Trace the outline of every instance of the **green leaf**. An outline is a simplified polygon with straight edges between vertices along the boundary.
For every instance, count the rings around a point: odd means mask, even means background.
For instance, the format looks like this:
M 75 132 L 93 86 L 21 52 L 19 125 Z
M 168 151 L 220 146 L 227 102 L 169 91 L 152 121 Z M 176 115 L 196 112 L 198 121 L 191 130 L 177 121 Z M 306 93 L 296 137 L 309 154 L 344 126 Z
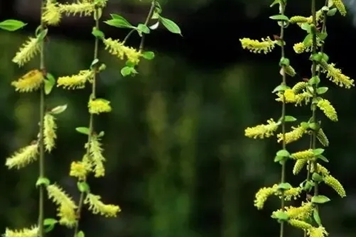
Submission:
M 27 25 L 27 24 L 21 21 L 12 19 L 7 19 L 9 20 L 5 20 L 1 22 L 0 23 L 0 29 L 6 30 L 9 31 L 15 31 L 22 28 Z
M 297 118 L 296 118 L 292 116 L 288 116 L 288 115 L 284 117 L 284 121 L 287 122 L 292 122 L 297 121 Z
M 40 177 L 37 179 L 36 186 L 38 187 L 42 185 L 47 186 L 50 184 L 50 180 L 44 177 Z
M 148 34 L 150 33 L 150 29 L 147 25 L 143 24 L 139 24 L 137 27 L 137 29 L 143 33 Z
M 290 155 L 290 153 L 286 150 L 282 149 L 284 150 L 280 150 L 275 154 L 278 156 L 285 157 L 289 157 Z
M 274 0 L 272 4 L 269 6 L 272 7 L 275 5 L 279 4 L 280 2 L 280 0 Z
M 87 135 L 89 135 L 90 131 L 89 128 L 85 127 L 77 127 L 76 130 L 77 132 Z
M 327 197 L 323 195 L 319 195 L 317 196 L 313 196 L 311 200 L 312 203 L 322 204 L 330 201 L 331 200 Z
M 289 218 L 288 214 L 282 211 L 277 211 L 273 213 L 272 218 L 277 219 L 280 221 L 288 221 L 289 219 Z
M 102 131 L 96 136 L 98 137 L 102 137 L 106 134 L 104 133 L 106 132 Z
M 320 124 L 318 123 L 309 123 L 308 125 L 308 129 L 309 128 L 313 130 L 316 131 L 320 129 Z
M 39 33 L 35 36 L 37 37 L 39 41 L 42 41 L 46 36 L 48 32 L 48 29 L 44 29 L 43 31 L 43 29 L 39 29 Z
M 313 181 L 306 181 L 303 186 L 304 187 L 302 187 L 304 191 L 308 192 L 311 191 L 311 190 L 315 185 Z
M 95 27 L 94 27 L 92 31 L 92 35 L 93 35 L 97 38 L 102 39 L 106 38 L 105 37 L 104 33 Z
M 318 85 L 320 82 L 320 77 L 319 76 L 315 76 L 313 77 L 308 80 L 308 84 L 311 85 Z
M 312 54 L 310 58 L 310 60 L 317 62 L 321 62 L 323 58 L 324 57 L 320 54 L 318 53 L 316 54 Z
M 301 25 L 301 29 L 307 31 L 307 33 L 310 33 L 311 31 L 311 27 L 309 23 L 302 23 Z
M 287 183 L 281 183 L 278 185 L 278 189 L 283 190 L 288 190 L 292 188 L 291 184 Z
M 160 22 L 164 25 L 166 29 L 172 33 L 181 35 L 182 37 L 181 30 L 177 24 L 171 20 L 160 16 L 159 18 Z
M 89 187 L 88 183 L 84 182 L 77 182 L 77 186 L 79 191 L 82 192 L 88 192 L 90 191 L 90 187 Z
M 279 65 L 282 66 L 289 66 L 290 64 L 290 60 L 287 58 L 284 57 L 280 59 Z
M 320 216 L 317 209 L 314 208 L 313 211 L 313 217 L 316 223 L 320 226 L 322 226 L 322 225 L 321 221 Z
M 45 94 L 48 95 L 50 94 L 55 84 L 56 83 L 54 83 L 50 81 L 45 79 L 44 82 L 45 83 L 44 86 Z
M 79 231 L 76 235 L 76 237 L 85 237 L 85 235 L 83 231 Z
M 326 93 L 328 91 L 328 87 L 320 87 L 318 88 L 317 88 L 316 92 L 318 92 L 316 93 L 320 95 Z
M 128 22 L 125 18 L 119 15 L 115 14 L 111 14 L 112 19 L 103 22 L 111 26 L 119 28 L 130 28 L 135 29 L 135 27 Z
M 137 74 L 137 72 L 135 68 L 130 66 L 126 66 L 122 68 L 121 71 L 122 76 L 127 77 L 125 76 L 133 75 Z
M 321 155 L 325 150 L 326 149 L 320 148 L 316 148 L 318 149 L 314 149 L 313 152 L 315 156 Z
M 276 87 L 272 92 L 273 93 L 284 91 L 288 89 L 289 89 L 291 88 L 285 85 L 280 85 Z
M 53 230 L 55 226 L 58 222 L 56 219 L 50 218 L 46 218 L 43 223 L 43 224 L 45 228 L 45 232 L 47 233 Z
M 97 58 L 93 60 L 90 66 L 91 70 L 92 69 L 99 63 L 99 59 Z
M 314 181 L 319 182 L 323 181 L 323 177 L 317 173 L 313 173 L 312 178 Z
M 67 104 L 59 106 L 58 106 L 54 108 L 50 111 L 50 113 L 55 114 L 59 114 L 64 112 L 67 108 Z
M 331 9 L 327 12 L 327 16 L 334 16 L 336 14 L 337 10 L 337 8 L 333 8 Z
M 318 155 L 317 158 L 327 163 L 330 161 L 326 158 L 326 157 L 322 155 Z
M 148 60 L 150 60 L 154 59 L 155 55 L 154 52 L 150 51 L 146 51 L 142 53 L 142 57 Z
M 279 15 L 275 15 L 268 17 L 273 20 L 284 21 L 289 21 L 289 18 L 287 16 L 280 14 Z

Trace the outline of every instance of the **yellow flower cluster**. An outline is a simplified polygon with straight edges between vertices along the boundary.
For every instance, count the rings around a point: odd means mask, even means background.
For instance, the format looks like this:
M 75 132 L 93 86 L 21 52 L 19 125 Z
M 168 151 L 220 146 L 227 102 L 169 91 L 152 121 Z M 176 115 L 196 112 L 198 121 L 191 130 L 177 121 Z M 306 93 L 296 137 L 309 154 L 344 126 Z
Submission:
M 277 41 L 275 40 L 271 40 L 270 37 L 268 37 L 266 38 L 261 40 L 261 41 L 249 39 L 250 38 L 244 38 L 240 39 L 241 44 L 243 49 L 246 49 L 254 53 L 262 53 L 266 54 L 272 51 L 277 43 Z
M 245 136 L 256 139 L 257 138 L 267 138 L 274 135 L 274 132 L 277 130 L 280 123 L 276 123 L 273 119 L 269 119 L 267 122 L 267 124 L 258 125 L 254 127 L 249 127 L 245 129 Z

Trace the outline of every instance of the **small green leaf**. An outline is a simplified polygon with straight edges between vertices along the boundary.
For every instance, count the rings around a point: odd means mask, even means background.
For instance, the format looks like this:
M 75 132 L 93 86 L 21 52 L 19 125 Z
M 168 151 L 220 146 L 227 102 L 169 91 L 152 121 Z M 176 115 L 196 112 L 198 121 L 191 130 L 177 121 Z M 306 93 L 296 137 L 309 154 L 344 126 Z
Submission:
M 292 122 L 297 121 L 297 118 L 296 118 L 292 116 L 288 116 L 288 115 L 284 117 L 284 121 L 287 122 Z
M 89 187 L 88 183 L 84 182 L 77 182 L 77 186 L 79 191 L 82 192 L 88 192 L 90 191 L 90 187 Z
M 150 60 L 154 59 L 155 55 L 154 52 L 150 51 L 145 51 L 144 53 L 143 51 L 142 57 L 148 60 Z
M 275 5 L 279 4 L 280 2 L 280 0 L 274 0 L 272 4 L 269 6 L 272 7 Z
M 314 181 L 319 182 L 323 181 L 323 177 L 317 173 L 313 173 L 312 178 Z
M 280 59 L 279 65 L 282 66 L 289 66 L 290 64 L 290 60 L 287 58 L 284 57 Z
M 289 219 L 289 218 L 288 214 L 282 211 L 277 211 L 273 213 L 272 218 L 277 219 L 280 221 L 288 221 Z
M 316 93 L 320 95 L 326 93 L 328 91 L 328 87 L 320 87 L 318 88 L 317 88 L 316 92 L 318 92 Z
M 315 156 L 321 155 L 325 150 L 326 149 L 320 148 L 316 148 L 318 149 L 314 149 L 313 152 Z
M 284 91 L 288 89 L 289 89 L 291 88 L 285 85 L 280 85 L 276 87 L 272 92 L 273 93 Z
M 317 158 L 327 163 L 330 161 L 326 158 L 326 157 L 322 155 L 318 155 Z
M 302 187 L 304 191 L 309 192 L 315 185 L 313 181 L 306 181 L 303 186 L 304 187 Z
M 105 37 L 104 33 L 95 27 L 94 27 L 92 31 L 92 35 L 93 35 L 98 38 L 100 39 L 104 39 Z
M 59 114 L 64 112 L 67 108 L 67 104 L 59 106 L 58 106 L 54 108 L 50 111 L 50 113 L 55 114 Z
M 310 33 L 311 31 L 311 27 L 309 23 L 302 23 L 301 25 L 301 29 L 307 31 L 307 33 Z
M 44 86 L 45 94 L 48 95 L 50 94 L 55 84 L 55 82 L 48 80 L 45 79 L 44 82 L 45 83 Z
M 48 30 L 49 29 L 39 29 L 39 31 L 38 35 L 36 35 L 39 41 L 41 41 L 47 36 Z
M 85 127 L 77 127 L 76 130 L 77 132 L 87 135 L 89 135 L 90 131 L 89 128 Z
M 91 70 L 92 69 L 99 63 L 99 59 L 97 58 L 93 60 L 90 66 Z
M 301 125 L 304 129 L 309 129 L 309 123 L 305 122 L 302 122 Z
M 324 57 L 320 54 L 318 53 L 316 54 L 312 54 L 310 58 L 310 60 L 317 62 L 321 62 L 323 58 Z
M 103 22 L 111 26 L 119 28 L 128 28 L 135 29 L 135 27 L 128 22 L 125 18 L 119 15 L 115 14 L 111 14 L 112 19 Z
M 317 196 L 313 196 L 311 200 L 312 203 L 322 204 L 330 201 L 331 200 L 327 197 L 323 195 L 319 195 Z
M 278 189 L 283 190 L 288 190 L 292 188 L 291 184 L 287 183 L 281 183 L 278 185 Z
M 181 30 L 177 24 L 171 20 L 163 17 L 161 15 L 159 18 L 160 22 L 164 25 L 166 29 L 172 33 L 182 35 L 181 32 Z
M 336 14 L 337 10 L 337 8 L 333 8 L 331 9 L 327 12 L 327 16 L 334 16 Z
M 311 85 L 318 85 L 320 82 L 320 77 L 319 76 L 315 76 L 313 77 L 308 80 L 308 84 Z
M 76 235 L 76 237 L 85 237 L 85 235 L 83 231 L 79 231 Z
M 135 68 L 130 66 L 126 66 L 122 68 L 121 71 L 122 76 L 127 77 L 125 76 L 133 75 L 137 74 L 137 72 Z
M 327 33 L 323 33 L 319 32 L 318 31 L 317 36 L 320 40 L 325 40 L 327 38 L 328 34 Z
M 138 30 L 146 34 L 149 34 L 150 33 L 150 29 L 147 25 L 143 24 L 139 24 L 137 27 Z
M 290 155 L 290 153 L 286 150 L 280 150 L 275 154 L 278 156 L 285 157 L 289 157 Z
M 320 124 L 318 123 L 309 123 L 308 125 L 308 129 L 309 128 L 313 130 L 316 131 L 320 129 Z
M 320 216 L 317 209 L 314 208 L 313 211 L 313 217 L 316 223 L 320 226 L 322 226 L 322 225 L 321 221 Z
M 39 177 L 36 183 L 37 188 L 38 187 L 42 185 L 47 186 L 50 184 L 50 180 L 44 177 L 40 177 L 40 179 Z
M 27 24 L 21 21 L 12 19 L 7 19 L 9 20 L 5 20 L 1 22 L 0 23 L 0 29 L 6 30 L 9 31 L 15 31 L 22 28 L 27 25 Z
M 96 136 L 98 137 L 102 137 L 106 134 L 104 133 L 106 132 L 102 131 Z
M 46 218 L 43 223 L 43 224 L 45 228 L 45 232 L 47 233 L 53 230 L 55 226 L 58 222 L 56 219 L 50 218 Z
M 280 14 L 279 15 L 275 15 L 268 17 L 273 20 L 284 21 L 289 21 L 289 18 L 287 16 Z

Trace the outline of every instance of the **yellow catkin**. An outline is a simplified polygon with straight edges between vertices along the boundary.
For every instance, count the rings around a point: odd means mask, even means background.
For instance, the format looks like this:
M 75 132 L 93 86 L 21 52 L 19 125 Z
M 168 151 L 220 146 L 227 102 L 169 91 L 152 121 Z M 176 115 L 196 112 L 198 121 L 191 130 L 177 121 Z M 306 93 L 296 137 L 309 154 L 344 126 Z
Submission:
M 337 192 L 340 197 L 346 197 L 346 193 L 344 188 L 340 182 L 334 177 L 331 175 L 326 175 L 323 180 L 325 183 L 326 184 L 332 188 Z
M 308 223 L 307 222 L 295 219 L 292 219 L 287 222 L 294 227 L 299 228 L 305 230 L 309 230 L 307 229 L 313 228 L 311 227 L 313 226 Z
M 271 195 L 273 195 L 276 189 L 273 187 L 264 187 L 260 189 L 259 189 L 255 196 L 254 205 L 257 209 L 262 209 L 264 205 L 264 204 Z
M 291 154 L 291 158 L 296 159 L 294 160 L 305 159 L 313 159 L 315 156 L 312 149 L 308 149 L 308 150 L 301 151 Z
M 331 104 L 330 101 L 329 101 L 325 99 L 321 99 L 317 104 L 318 108 L 324 112 L 325 116 L 329 118 L 330 120 L 335 122 L 339 120 L 338 119 L 337 113 L 335 109 Z
M 285 134 L 285 140 L 286 144 L 288 144 L 292 142 L 294 142 L 298 140 L 306 133 L 306 129 L 304 127 L 300 126 L 296 127 L 292 127 L 293 130 Z M 283 141 L 284 137 L 282 133 L 278 134 L 277 135 L 278 141 L 279 143 Z
M 273 119 L 269 119 L 267 122 L 267 124 L 258 125 L 254 127 L 249 127 L 245 129 L 245 136 L 247 137 L 256 139 L 257 138 L 267 138 L 273 136 L 279 125 L 279 123 L 276 123 Z
M 266 54 L 272 51 L 277 43 L 277 41 L 275 40 L 271 40 L 270 37 L 266 37 L 268 38 L 261 39 L 261 41 L 249 39 L 250 38 L 244 38 L 240 39 L 241 44 L 243 49 L 246 49 L 253 53 L 262 53 Z
M 293 174 L 295 175 L 299 173 L 304 167 L 307 164 L 308 160 L 304 159 L 298 159 L 300 160 L 296 160 L 296 161 L 293 168 Z

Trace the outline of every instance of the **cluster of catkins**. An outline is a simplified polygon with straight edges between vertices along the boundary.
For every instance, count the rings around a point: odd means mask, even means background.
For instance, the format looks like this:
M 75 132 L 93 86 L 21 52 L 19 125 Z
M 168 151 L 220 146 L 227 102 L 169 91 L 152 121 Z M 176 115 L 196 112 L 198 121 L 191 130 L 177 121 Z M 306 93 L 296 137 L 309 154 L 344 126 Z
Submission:
M 327 79 L 339 86 L 348 89 L 354 86 L 354 80 L 343 74 L 341 70 L 336 67 L 334 63 L 330 63 L 328 55 L 324 53 L 324 44 L 327 37 L 326 28 L 326 18 L 338 12 L 342 15 L 346 15 L 346 9 L 341 0 L 328 0 L 321 9 L 316 11 L 310 17 L 298 16 L 288 17 L 284 15 L 284 9 L 288 0 L 279 0 L 272 3 L 280 5 L 280 14 L 269 18 L 278 21 L 279 25 L 285 29 L 291 25 L 295 25 L 306 32 L 306 36 L 302 42 L 293 45 L 294 52 L 298 54 L 305 53 L 311 54 L 310 60 L 313 64 L 313 68 L 310 78 L 301 80 L 291 87 L 287 84 L 285 78 L 296 76 L 296 72 L 283 52 L 280 63 L 281 69 L 280 73 L 285 81 L 272 92 L 276 95 L 276 100 L 284 105 L 291 104 L 302 106 L 311 106 L 312 116 L 308 121 L 302 121 L 281 133 L 276 132 L 287 123 L 295 123 L 298 119 L 283 112 L 280 120 L 269 119 L 266 124 L 246 128 L 245 136 L 255 139 L 276 138 L 277 142 L 283 144 L 282 149 L 277 152 L 274 161 L 279 162 L 282 166 L 288 161 L 294 162 L 293 174 L 296 175 L 305 168 L 309 176 L 298 186 L 294 187 L 283 179 L 280 183 L 261 188 L 256 194 L 254 204 L 258 209 L 262 209 L 267 199 L 272 196 L 276 196 L 283 200 L 280 209 L 272 213 L 272 217 L 280 222 L 287 222 L 292 226 L 303 230 L 305 234 L 311 237 L 323 237 L 329 235 L 321 221 L 318 210 L 318 205 L 331 201 L 328 197 L 319 194 L 317 186 L 323 183 L 335 190 L 340 197 L 345 197 L 346 193 L 343 187 L 337 179 L 331 175 L 327 168 L 321 162 L 329 162 L 324 155 L 325 147 L 329 146 L 329 140 L 320 125 L 320 121 L 316 120 L 316 114 L 320 112 L 320 119 L 323 115 L 332 121 L 338 121 L 337 112 L 330 102 L 324 97 L 329 88 L 320 85 Z M 243 48 L 255 53 L 267 53 L 273 51 L 276 46 L 287 47 L 281 35 L 273 40 L 269 37 L 265 38 L 260 41 L 247 38 L 240 39 Z M 290 152 L 287 145 L 305 138 L 311 139 L 309 148 L 301 151 Z M 302 194 L 306 197 L 300 206 L 288 206 L 283 203 L 299 198 Z

